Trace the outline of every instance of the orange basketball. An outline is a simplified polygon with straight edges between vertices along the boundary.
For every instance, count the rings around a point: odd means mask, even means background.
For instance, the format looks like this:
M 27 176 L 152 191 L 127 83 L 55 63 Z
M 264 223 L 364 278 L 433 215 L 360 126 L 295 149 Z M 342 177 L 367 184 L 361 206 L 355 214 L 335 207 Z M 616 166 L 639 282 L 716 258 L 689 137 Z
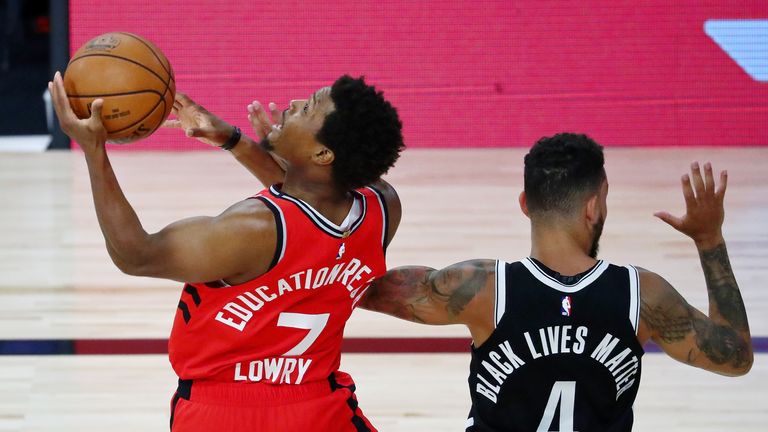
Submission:
M 89 118 L 91 102 L 99 98 L 104 99 L 102 119 L 108 132 L 108 141 L 114 143 L 128 143 L 150 136 L 163 122 L 172 110 L 175 94 L 175 79 L 170 63 L 161 51 L 152 43 L 137 35 L 121 32 L 114 32 L 101 35 L 89 41 L 77 50 L 69 63 L 64 76 L 64 85 L 71 105 L 78 118 Z

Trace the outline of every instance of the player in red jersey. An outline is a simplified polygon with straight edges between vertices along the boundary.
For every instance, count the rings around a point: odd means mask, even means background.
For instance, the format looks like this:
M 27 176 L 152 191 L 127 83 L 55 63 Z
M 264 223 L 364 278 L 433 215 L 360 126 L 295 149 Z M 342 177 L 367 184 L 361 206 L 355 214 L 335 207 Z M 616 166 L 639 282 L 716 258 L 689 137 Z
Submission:
M 216 217 L 196 217 L 175 222 L 155 234 L 147 234 L 121 190 L 105 152 L 106 131 L 100 119 L 102 100 L 94 101 L 90 119 L 77 119 L 70 107 L 59 73 L 49 85 L 62 130 L 81 145 L 86 157 L 98 219 L 112 260 L 124 273 L 185 281 L 169 345 L 171 364 L 181 380 L 172 402 L 171 425 L 172 431 L 375 431 L 358 407 L 351 377 L 338 370 L 344 324 L 374 278 L 385 273 L 385 250 L 400 221 L 400 202 L 393 188 L 379 178 L 395 163 L 403 146 L 400 121 L 394 108 L 373 88 L 360 79 L 343 76 L 330 87 L 321 88 L 307 100 L 294 100 L 282 114 L 273 108 L 274 125 L 261 105 L 249 105 L 249 117 L 261 142 L 253 141 L 183 95 L 178 95 L 173 109 L 186 133 L 229 150 L 269 188 L 234 205 Z

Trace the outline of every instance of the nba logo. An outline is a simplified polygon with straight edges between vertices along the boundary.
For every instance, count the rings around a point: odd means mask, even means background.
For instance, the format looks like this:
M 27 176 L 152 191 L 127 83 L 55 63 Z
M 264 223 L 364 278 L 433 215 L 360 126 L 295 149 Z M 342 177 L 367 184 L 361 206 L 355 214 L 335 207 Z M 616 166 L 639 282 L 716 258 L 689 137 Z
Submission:
M 341 259 L 345 252 L 345 243 L 342 243 L 339 249 L 337 254 L 336 259 L 337 260 Z
M 561 315 L 564 316 L 570 316 L 571 314 L 572 305 L 570 296 L 563 296 L 561 302 Z

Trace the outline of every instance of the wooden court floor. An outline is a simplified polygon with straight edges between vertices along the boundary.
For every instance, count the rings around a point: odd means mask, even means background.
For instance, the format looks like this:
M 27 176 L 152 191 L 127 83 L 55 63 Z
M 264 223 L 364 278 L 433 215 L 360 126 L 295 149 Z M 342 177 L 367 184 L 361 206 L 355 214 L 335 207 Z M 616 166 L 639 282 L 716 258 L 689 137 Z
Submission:
M 83 156 L 76 152 L 38 154 L 0 153 L 0 341 L 28 339 L 166 339 L 181 288 L 177 283 L 122 275 L 109 261 L 94 214 Z M 706 310 L 706 292 L 693 243 L 651 216 L 655 210 L 683 211 L 679 180 L 691 160 L 711 161 L 717 169 L 729 169 L 725 231 L 732 263 L 746 303 L 753 335 L 763 341 L 768 335 L 768 297 L 762 281 L 768 262 L 768 148 L 608 149 L 606 155 L 609 184 L 609 213 L 601 244 L 601 257 L 618 264 L 632 263 L 662 273 L 692 304 Z M 516 203 L 522 184 L 522 149 L 495 150 L 408 150 L 387 178 L 400 192 L 404 210 L 402 226 L 388 253 L 388 265 L 421 264 L 438 267 L 469 258 L 519 259 L 529 253 L 528 226 Z M 167 431 L 168 403 L 176 382 L 165 355 L 57 355 L 53 356 L 0 356 L 0 431 Z M 361 407 L 382 431 L 462 431 L 469 405 L 466 384 L 468 354 L 386 354 L 371 352 L 344 355 L 341 366 L 356 378 Z M 759 431 L 768 425 L 768 353 L 758 354 L 751 374 L 734 380 L 692 369 L 653 352 L 644 357 L 643 378 L 636 406 L 636 431 Z M 223 152 L 175 153 L 113 153 L 113 165 L 127 195 L 148 230 L 156 230 L 174 220 L 187 216 L 216 214 L 235 201 L 257 192 L 262 187 Z M 347 336 L 372 339 L 384 337 L 449 338 L 469 336 L 463 328 L 421 326 L 358 310 L 347 326 Z

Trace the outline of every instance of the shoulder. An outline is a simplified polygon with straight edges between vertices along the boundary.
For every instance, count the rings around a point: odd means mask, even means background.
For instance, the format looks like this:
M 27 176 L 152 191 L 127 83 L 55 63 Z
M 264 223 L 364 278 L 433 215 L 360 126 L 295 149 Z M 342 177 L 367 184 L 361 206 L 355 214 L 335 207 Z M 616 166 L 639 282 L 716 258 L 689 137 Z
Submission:
M 659 298 L 676 292 L 670 283 L 663 278 L 663 277 L 656 273 L 641 267 L 634 267 L 637 268 L 640 287 L 641 298 L 647 303 L 658 301 Z
M 213 219 L 213 222 L 220 227 L 232 231 L 232 233 L 238 236 L 249 237 L 255 236 L 262 237 L 273 237 L 276 230 L 276 223 L 273 211 L 266 203 L 259 199 L 254 198 L 251 198 L 235 203 Z M 246 237 L 241 240 L 247 240 Z
M 225 278 L 228 283 L 235 285 L 252 279 L 268 271 L 274 259 L 277 247 L 280 241 L 274 214 L 270 208 L 262 201 L 258 199 L 246 199 L 231 206 L 215 218 L 216 230 L 222 234 L 218 237 L 227 244 L 227 260 L 234 271 Z
M 383 199 L 387 216 L 387 245 L 391 242 L 398 228 L 401 219 L 402 209 L 400 198 L 394 187 L 387 182 L 381 179 L 368 186 L 372 189 Z
M 381 179 L 368 186 L 368 187 L 374 191 L 377 195 L 381 197 L 390 212 L 396 210 L 399 216 L 401 205 L 399 195 L 393 186 L 387 182 Z
M 676 317 L 685 317 L 688 313 L 688 303 L 668 281 L 656 273 L 636 266 L 639 275 L 640 293 L 640 320 L 638 328 L 638 338 L 640 342 L 644 343 L 651 338 L 657 328 L 668 323 Z

